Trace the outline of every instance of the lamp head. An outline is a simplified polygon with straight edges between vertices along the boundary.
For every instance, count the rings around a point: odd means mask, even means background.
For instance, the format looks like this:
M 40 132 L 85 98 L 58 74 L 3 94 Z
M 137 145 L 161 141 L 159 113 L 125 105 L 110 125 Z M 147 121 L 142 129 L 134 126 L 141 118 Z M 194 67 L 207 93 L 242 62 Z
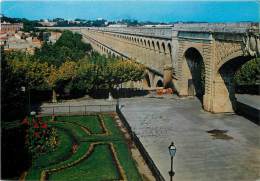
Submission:
M 32 116 L 35 116 L 37 114 L 35 113 L 37 112 L 34 111 L 30 112 L 31 117 Z
M 169 153 L 171 157 L 174 157 L 176 153 L 176 148 L 173 142 L 169 145 L 168 150 L 169 148 Z

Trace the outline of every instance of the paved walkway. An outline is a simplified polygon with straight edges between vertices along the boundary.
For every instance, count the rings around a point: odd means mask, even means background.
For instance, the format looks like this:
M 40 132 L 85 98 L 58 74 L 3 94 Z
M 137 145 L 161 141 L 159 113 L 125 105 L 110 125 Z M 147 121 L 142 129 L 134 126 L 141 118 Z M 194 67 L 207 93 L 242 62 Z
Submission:
M 250 106 L 258 110 L 260 110 L 260 95 L 256 95 L 242 94 L 236 94 L 237 101 Z
M 174 159 L 174 169 L 176 173 L 173 179 L 176 181 L 254 181 L 260 178 L 260 127 L 244 118 L 238 115 L 222 114 L 213 114 L 203 111 L 198 100 L 194 99 L 182 99 L 171 97 L 163 99 L 153 98 L 135 98 L 123 99 L 119 102 L 123 103 L 122 111 L 132 128 L 136 133 L 166 180 L 169 180 L 168 172 L 170 167 L 170 159 L 168 151 L 168 146 L 172 140 L 175 142 L 177 149 L 176 157 Z M 228 131 L 224 134 L 214 136 L 206 132 L 215 129 Z

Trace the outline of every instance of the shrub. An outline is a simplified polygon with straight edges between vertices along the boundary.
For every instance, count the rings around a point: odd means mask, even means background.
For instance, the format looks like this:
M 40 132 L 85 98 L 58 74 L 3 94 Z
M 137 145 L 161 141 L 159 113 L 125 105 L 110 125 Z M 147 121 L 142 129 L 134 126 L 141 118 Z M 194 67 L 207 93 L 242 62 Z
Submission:
M 32 117 L 31 119 L 25 118 L 22 122 L 23 125 L 27 128 L 26 141 L 26 147 L 27 145 L 29 151 L 35 159 L 40 153 L 44 153 L 53 151 L 57 145 L 57 131 L 54 127 L 49 127 L 47 123 L 42 121 L 42 117 Z

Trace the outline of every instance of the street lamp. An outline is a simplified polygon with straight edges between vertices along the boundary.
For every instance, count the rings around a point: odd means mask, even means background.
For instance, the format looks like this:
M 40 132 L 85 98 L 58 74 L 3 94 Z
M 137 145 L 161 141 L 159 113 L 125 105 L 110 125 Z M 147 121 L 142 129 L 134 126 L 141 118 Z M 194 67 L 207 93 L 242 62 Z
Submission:
M 169 145 L 168 150 L 169 148 L 169 153 L 171 157 L 171 170 L 169 172 L 170 177 L 170 181 L 172 181 L 172 179 L 175 174 L 175 172 L 173 170 L 173 157 L 175 156 L 176 152 L 176 148 L 173 142 Z
M 30 112 L 30 115 L 33 117 L 37 116 L 36 115 L 36 113 L 37 112 L 34 111 Z
M 116 88 L 117 92 L 117 104 L 119 107 L 119 92 L 120 88 L 118 84 Z

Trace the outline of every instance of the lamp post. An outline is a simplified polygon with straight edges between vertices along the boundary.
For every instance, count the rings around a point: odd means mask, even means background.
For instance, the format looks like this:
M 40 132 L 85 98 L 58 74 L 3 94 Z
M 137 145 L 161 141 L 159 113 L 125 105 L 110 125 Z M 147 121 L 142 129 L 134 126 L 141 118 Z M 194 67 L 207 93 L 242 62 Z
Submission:
M 118 84 L 116 88 L 117 92 L 117 104 L 119 107 L 119 92 L 120 88 Z
M 31 111 L 31 103 L 30 92 L 30 88 L 28 88 L 28 110 L 27 110 L 29 114 Z M 22 86 L 21 89 L 22 92 L 26 93 L 26 87 L 24 86 Z
M 172 179 L 175 174 L 175 172 L 173 170 L 173 157 L 175 156 L 176 152 L 176 148 L 173 142 L 169 145 L 168 150 L 169 148 L 169 153 L 171 157 L 171 170 L 169 172 L 170 177 L 170 181 L 172 181 Z

